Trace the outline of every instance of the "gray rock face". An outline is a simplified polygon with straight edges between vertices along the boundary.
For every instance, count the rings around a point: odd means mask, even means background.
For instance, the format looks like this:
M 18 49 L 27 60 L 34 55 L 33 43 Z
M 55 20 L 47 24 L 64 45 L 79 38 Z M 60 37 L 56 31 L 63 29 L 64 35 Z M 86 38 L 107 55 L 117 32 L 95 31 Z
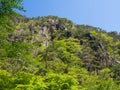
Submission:
M 22 42 L 33 43 L 37 43 L 35 42 L 41 43 L 45 46 L 47 47 L 49 44 L 51 40 L 51 34 L 53 34 L 55 30 L 68 30 L 68 28 L 72 28 L 68 26 L 69 24 L 61 23 L 62 22 L 64 21 L 64 22 L 68 23 L 66 19 L 65 21 L 64 18 L 63 21 L 58 19 L 55 17 L 45 17 L 47 18 L 42 18 L 38 20 L 29 20 L 26 22 L 24 22 L 24 20 L 20 22 L 19 21 L 17 25 L 18 25 L 17 27 L 16 25 L 17 29 L 10 35 L 9 34 L 10 40 L 12 43 L 17 42 Z M 20 26 L 19 27 L 18 29 L 18 26 Z M 70 26 L 72 26 L 71 24 Z

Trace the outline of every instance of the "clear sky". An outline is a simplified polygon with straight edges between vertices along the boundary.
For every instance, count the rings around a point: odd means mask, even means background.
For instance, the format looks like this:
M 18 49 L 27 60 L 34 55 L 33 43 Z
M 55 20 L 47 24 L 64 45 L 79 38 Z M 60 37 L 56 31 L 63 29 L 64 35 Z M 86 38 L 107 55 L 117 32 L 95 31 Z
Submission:
M 103 30 L 110 31 L 116 31 L 120 32 L 120 0 L 24 0 L 23 3 L 24 9 L 25 7 L 26 12 L 19 12 L 22 14 L 28 17 L 46 16 L 51 15 L 57 16 L 61 17 L 66 18 L 73 21 L 73 23 L 78 24 L 84 24 L 91 25 L 93 26 L 102 28 Z

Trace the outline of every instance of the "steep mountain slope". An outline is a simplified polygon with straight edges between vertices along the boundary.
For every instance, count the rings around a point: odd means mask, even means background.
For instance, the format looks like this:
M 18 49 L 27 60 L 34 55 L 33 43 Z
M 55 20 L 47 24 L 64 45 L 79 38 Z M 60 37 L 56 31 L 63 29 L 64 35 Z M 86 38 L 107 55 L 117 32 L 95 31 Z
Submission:
M 72 22 L 64 18 L 60 18 L 52 16 L 47 16 L 49 17 L 40 17 L 32 19 L 30 19 L 23 17 L 16 17 L 15 19 L 16 25 L 16 29 L 13 34 L 9 34 L 10 41 L 13 43 L 16 42 L 22 42 L 29 43 L 34 45 L 34 43 L 38 43 L 46 47 L 48 47 L 51 42 L 55 39 L 61 40 L 62 39 L 67 39 L 70 37 L 78 39 L 80 43 L 80 45 L 84 47 L 81 54 L 80 55 L 83 60 L 84 64 L 85 62 L 90 64 L 95 63 L 96 67 L 91 65 L 88 66 L 91 66 L 87 69 L 93 69 L 91 68 L 95 69 L 91 71 L 93 71 L 97 68 L 98 69 L 100 69 L 111 66 L 116 63 L 120 61 L 117 60 L 116 62 L 116 56 L 115 58 L 112 51 L 112 53 L 107 49 L 115 49 L 112 47 L 117 47 L 114 45 L 113 38 L 106 33 L 101 31 L 101 29 L 89 26 L 80 25 L 76 26 L 72 24 Z M 87 57 L 89 56 L 92 60 L 89 60 L 86 61 L 86 57 Z M 87 64 L 84 66 L 88 67 Z M 109 44 L 112 44 L 110 47 Z M 88 51 L 87 49 L 86 47 L 88 47 Z M 119 41 L 120 40 L 116 41 L 119 42 Z M 88 55 L 88 56 L 86 54 L 90 54 Z M 90 57 L 93 57 L 93 59 L 92 58 Z M 83 57 L 84 55 L 85 57 Z
M 109 33 L 99 28 L 94 27 L 86 25 L 75 25 L 70 21 L 64 18 L 60 18 L 55 16 L 51 16 L 34 18 L 27 18 L 23 16 L 18 16 L 20 17 L 15 17 L 11 20 L 11 24 L 14 25 L 14 30 L 10 32 L 11 31 L 4 30 L 5 32 L 0 35 L 1 39 L 0 40 L 1 45 L 0 48 L 0 73 L 8 73 L 6 74 L 1 74 L 12 81 L 12 85 L 9 83 L 11 85 L 10 88 L 17 88 L 14 90 L 22 90 L 22 88 L 26 89 L 35 90 L 91 90 L 119 90 L 120 78 L 120 35 L 114 32 Z M 0 75 L 0 79 L 4 81 L 1 77 Z M 28 81 L 24 80 L 26 77 Z M 39 78 L 40 82 L 36 80 Z M 29 79 L 33 77 L 33 80 Z M 56 83 L 60 83 L 57 86 Z M 0 84 L 4 89 L 6 86 L 4 87 Z M 59 82 L 55 81 L 58 79 Z

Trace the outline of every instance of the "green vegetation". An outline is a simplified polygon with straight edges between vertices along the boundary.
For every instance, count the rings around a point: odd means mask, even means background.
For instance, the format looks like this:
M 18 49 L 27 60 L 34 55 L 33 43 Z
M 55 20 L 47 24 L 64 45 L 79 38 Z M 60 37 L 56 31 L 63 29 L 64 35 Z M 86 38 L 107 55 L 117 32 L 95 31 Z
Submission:
M 116 32 L 107 32 L 99 28 L 94 27 L 85 25 L 75 25 L 70 21 L 64 18 L 60 18 L 55 16 L 40 17 L 34 18 L 27 18 L 23 16 L 17 14 L 14 10 L 15 9 L 23 10 L 23 7 L 21 5 L 22 0 L 14 0 L 14 2 L 9 1 L 5 0 L 0 0 L 0 20 L 3 22 L 0 22 L 0 90 L 120 90 L 120 35 Z M 4 15 L 2 15 L 5 14 L 5 18 Z

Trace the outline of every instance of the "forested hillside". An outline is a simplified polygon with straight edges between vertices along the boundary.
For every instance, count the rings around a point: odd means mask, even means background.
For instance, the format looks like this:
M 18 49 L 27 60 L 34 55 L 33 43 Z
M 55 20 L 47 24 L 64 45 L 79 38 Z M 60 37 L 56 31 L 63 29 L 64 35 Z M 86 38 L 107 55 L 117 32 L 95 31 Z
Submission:
M 0 39 L 0 90 L 120 90 L 120 85 L 119 87 L 120 81 L 120 35 L 116 32 L 106 32 L 102 29 L 86 25 L 74 25 L 71 21 L 64 18 L 60 18 L 55 16 L 40 17 L 34 18 L 29 18 L 18 15 L 20 16 L 12 17 L 10 20 L 11 29 L 5 28 L 1 28 Z
M 99 28 L 94 27 L 86 25 L 76 25 L 72 23 L 73 22 L 64 18 L 60 18 L 56 16 L 49 16 L 32 18 L 28 18 L 24 16 L 18 14 L 15 10 L 20 10 L 24 11 L 22 4 L 22 0 L 7 0 L 0 0 L 0 90 L 120 90 L 120 34 L 114 31 L 110 32 L 106 32 L 106 31 Z

